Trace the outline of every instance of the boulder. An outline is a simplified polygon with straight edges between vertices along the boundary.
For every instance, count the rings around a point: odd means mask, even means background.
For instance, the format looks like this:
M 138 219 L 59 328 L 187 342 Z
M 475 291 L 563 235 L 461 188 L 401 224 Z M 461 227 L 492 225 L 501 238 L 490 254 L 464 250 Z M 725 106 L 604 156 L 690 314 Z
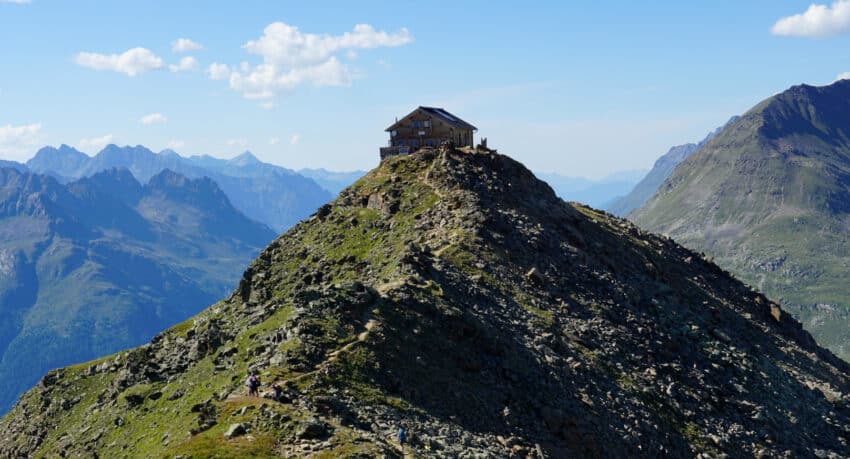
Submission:
M 244 423 L 235 423 L 230 425 L 228 429 L 224 435 L 226 439 L 230 439 L 246 434 L 248 426 Z
M 296 436 L 300 439 L 318 439 L 327 437 L 329 434 L 329 426 L 317 418 L 311 418 L 300 425 Z

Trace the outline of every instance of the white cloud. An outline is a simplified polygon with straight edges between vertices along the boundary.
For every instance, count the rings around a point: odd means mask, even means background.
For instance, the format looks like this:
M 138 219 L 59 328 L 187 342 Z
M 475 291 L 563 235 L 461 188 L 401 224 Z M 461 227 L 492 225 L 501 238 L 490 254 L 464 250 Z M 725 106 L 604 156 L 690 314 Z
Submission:
M 194 57 L 188 56 L 180 59 L 179 64 L 173 64 L 169 65 L 169 70 L 174 73 L 185 71 L 192 71 L 197 69 L 199 65 L 198 61 Z
M 231 73 L 230 69 L 228 65 L 216 63 L 212 63 L 208 68 L 207 73 L 211 80 L 221 80 L 228 79 Z
M 850 32 L 850 0 L 837 0 L 829 6 L 822 4 L 811 4 L 805 12 L 779 19 L 773 26 L 771 31 L 774 35 L 816 38 L 822 38 Z
M 271 101 L 265 101 L 261 103 L 260 102 L 260 107 L 266 110 L 271 110 L 276 107 L 275 103 Z
M 296 145 L 300 142 L 301 136 L 298 134 L 293 134 L 290 139 L 290 144 L 292 145 Z
M 138 74 L 157 69 L 162 68 L 164 64 L 162 60 L 148 49 L 140 47 L 136 47 L 126 51 L 121 54 L 112 54 L 108 55 L 95 53 L 85 52 L 78 53 L 75 58 L 76 63 L 81 66 L 98 70 L 104 70 L 113 71 L 126 74 L 132 77 Z
M 101 150 L 107 145 L 113 142 L 114 136 L 111 134 L 107 134 L 103 136 L 79 140 L 78 148 L 84 151 L 88 151 L 93 153 Z
M 846 80 L 850 80 L 850 72 L 842 72 L 844 73 L 840 73 L 835 79 L 835 81 Z
M 242 93 L 245 98 L 252 99 L 269 99 L 275 97 L 281 91 L 291 90 L 304 83 L 311 83 L 316 86 L 346 86 L 350 84 L 352 77 L 348 68 L 339 61 L 336 56 L 332 56 L 326 61 L 320 64 L 311 66 L 291 68 L 287 70 L 283 70 L 275 65 L 261 64 L 245 73 L 234 71 L 230 76 L 229 82 L 232 89 Z
M 168 120 L 166 117 L 160 113 L 153 113 L 143 116 L 140 120 L 140 122 L 145 125 L 148 125 L 164 123 Z
M 173 139 L 168 142 L 167 147 L 169 149 L 176 150 L 181 148 L 185 146 L 185 141 L 183 140 L 177 139 Z
M 227 144 L 230 146 L 246 146 L 248 143 L 247 139 L 243 138 L 233 138 L 235 139 L 231 139 L 227 140 Z
M 280 143 L 281 139 L 278 137 L 273 137 L 269 139 L 269 145 L 276 145 Z
M 21 4 L 26 4 L 31 3 L 31 0 L 0 0 L 0 3 L 4 3 Z
M 0 126 L 0 145 L 5 145 L 11 143 L 19 142 L 21 140 L 35 135 L 39 133 L 41 129 L 41 123 L 35 123 L 30 125 L 12 126 L 10 123 L 5 126 Z
M 249 99 L 271 99 L 281 92 L 291 90 L 300 85 L 309 84 L 316 86 L 348 86 L 355 76 L 352 70 L 340 62 L 338 53 L 344 52 L 356 54 L 355 49 L 365 49 L 402 46 L 414 40 L 405 27 L 394 33 L 376 30 L 369 24 L 357 24 L 352 31 L 339 35 L 303 33 L 296 27 L 277 21 L 266 27 L 262 36 L 256 40 L 250 40 L 243 47 L 247 52 L 262 57 L 262 63 L 252 66 L 244 61 L 237 69 L 221 64 L 214 64 L 209 67 L 208 73 L 212 79 L 228 79 L 230 87 Z
M 23 159 L 32 153 L 38 142 L 42 126 L 39 122 L 31 124 L 16 126 L 9 124 L 0 127 L 0 152 L 5 158 L 18 159 Z
M 180 38 L 173 42 L 172 43 L 172 52 L 179 53 L 195 51 L 203 49 L 202 45 L 187 38 Z
M 320 63 L 325 61 L 334 53 L 341 50 L 400 46 L 412 42 L 412 38 L 407 29 L 403 28 L 396 34 L 389 34 L 383 31 L 375 31 L 373 27 L 367 24 L 359 24 L 355 26 L 353 32 L 347 32 L 340 36 L 320 35 L 300 32 L 298 28 L 281 22 L 271 24 L 264 29 L 264 35 L 257 40 L 248 41 L 243 47 L 250 53 L 262 56 L 266 62 L 295 66 Z

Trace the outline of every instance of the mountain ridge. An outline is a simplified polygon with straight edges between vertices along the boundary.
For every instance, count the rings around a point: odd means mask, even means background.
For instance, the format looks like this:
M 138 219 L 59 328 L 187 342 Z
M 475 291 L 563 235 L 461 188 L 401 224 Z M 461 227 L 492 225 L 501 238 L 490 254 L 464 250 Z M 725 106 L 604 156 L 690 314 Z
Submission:
M 633 188 L 640 178 L 646 175 L 647 171 L 639 170 L 631 170 L 614 173 L 597 180 L 593 180 L 582 177 L 567 176 L 555 173 L 537 173 L 536 175 L 550 184 L 558 195 L 563 199 L 569 201 L 576 201 L 595 208 L 605 208 Z
M 125 167 L 141 182 L 145 182 L 164 170 L 168 169 L 191 178 L 210 177 L 228 196 L 231 202 L 250 218 L 262 222 L 278 231 L 282 231 L 312 212 L 322 203 L 331 198 L 330 194 L 311 179 L 285 168 L 261 162 L 249 152 L 229 160 L 201 156 L 183 157 L 168 149 L 158 154 L 141 145 L 121 147 L 110 143 L 92 158 L 64 144 L 60 148 L 44 147 L 25 164 L 34 172 L 53 175 L 63 182 L 89 176 L 97 172 L 115 167 Z
M 193 318 L 162 333 L 142 347 L 48 373 L 0 422 L 0 455 L 41 457 L 54 454 L 164 456 L 399 456 L 391 438 L 401 424 L 410 431 L 409 454 L 440 455 L 591 457 L 721 456 L 845 454 L 848 450 L 850 367 L 817 344 L 783 309 L 692 251 L 603 212 L 565 202 L 522 165 L 505 156 L 484 151 L 445 148 L 389 159 L 272 243 L 251 263 L 233 293 Z M 274 401 L 266 386 L 261 397 L 246 396 L 242 385 L 249 371 L 256 371 L 265 382 L 281 384 L 281 396 Z
M 638 224 L 650 230 L 668 234 L 684 244 L 712 255 L 722 265 L 785 304 L 799 317 L 820 342 L 845 358 L 850 358 L 850 317 L 847 312 L 846 264 L 850 258 L 846 220 L 850 211 L 850 144 L 849 139 L 850 81 L 840 81 L 824 87 L 801 85 L 790 88 L 759 103 L 702 148 L 680 164 L 654 197 L 632 215 Z
M 737 120 L 739 116 L 733 116 L 723 125 L 717 128 L 697 143 L 688 143 L 671 147 L 667 152 L 656 160 L 652 168 L 633 188 L 629 193 L 606 206 L 607 210 L 620 217 L 624 217 L 647 202 L 652 197 L 662 184 L 670 175 L 677 165 L 720 133 L 724 127 Z
M 367 172 L 362 170 L 356 170 L 347 172 L 333 171 L 321 168 L 304 168 L 297 171 L 297 172 L 312 179 L 334 196 L 363 176 Z

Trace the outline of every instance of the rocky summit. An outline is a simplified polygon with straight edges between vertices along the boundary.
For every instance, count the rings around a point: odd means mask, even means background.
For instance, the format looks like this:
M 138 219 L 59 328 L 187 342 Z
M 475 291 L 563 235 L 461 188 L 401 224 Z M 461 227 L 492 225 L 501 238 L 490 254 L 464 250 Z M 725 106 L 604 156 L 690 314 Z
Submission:
M 249 267 L 233 294 L 195 317 L 156 336 L 150 344 L 95 361 L 49 372 L 0 423 L 0 457 L 400 457 L 395 435 L 401 425 L 409 432 L 404 457 L 837 457 L 850 455 L 850 366 L 816 344 L 802 326 L 778 306 L 696 253 L 603 212 L 564 202 L 516 160 L 488 151 L 429 149 L 388 160 L 269 245 Z M 258 396 L 248 396 L 244 381 L 255 370 L 263 383 Z

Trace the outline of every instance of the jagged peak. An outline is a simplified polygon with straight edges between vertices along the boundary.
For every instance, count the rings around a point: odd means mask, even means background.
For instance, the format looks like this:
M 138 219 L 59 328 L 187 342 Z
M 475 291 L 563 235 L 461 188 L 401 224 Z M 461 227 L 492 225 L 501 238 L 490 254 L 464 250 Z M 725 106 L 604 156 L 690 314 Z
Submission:
M 156 187 L 160 186 L 175 187 L 182 187 L 188 183 L 192 183 L 194 180 L 189 178 L 184 175 L 167 168 L 161 171 L 150 178 L 148 185 Z M 200 181 L 202 179 L 196 179 Z
M 128 205 L 134 205 L 141 196 L 143 187 L 131 172 L 126 167 L 115 167 L 100 171 L 88 177 L 82 178 L 68 184 L 67 187 L 73 193 L 81 196 L 87 193 L 94 193 L 100 197 L 98 199 L 116 200 L 124 203 Z M 98 202 L 97 199 L 93 202 Z
M 143 145 L 137 145 L 133 146 L 129 145 L 120 146 L 111 142 L 101 150 L 94 156 L 107 156 L 113 154 L 134 154 L 155 155 L 155 153 Z
M 85 181 L 108 183 L 106 182 L 117 183 L 121 182 L 126 183 L 134 183 L 141 186 L 138 181 L 129 169 L 123 166 L 119 166 L 99 171 L 88 177 L 82 178 L 77 182 Z
M 261 162 L 254 154 L 249 151 L 246 151 L 241 154 L 229 160 L 228 159 L 228 164 L 240 166 L 244 166 L 253 165 L 261 163 Z
M 206 200 L 211 199 L 224 202 L 225 200 L 228 206 L 231 206 L 226 196 L 217 183 L 208 177 L 190 178 L 184 175 L 169 169 L 165 169 L 152 177 L 144 187 L 150 191 L 164 193 L 169 197 L 183 201 L 187 200 L 202 199 Z
M 85 155 L 86 154 L 71 146 L 63 143 L 59 146 L 58 150 L 60 151 L 77 153 Z
M 182 156 L 174 150 L 170 148 L 168 148 L 159 152 L 158 154 L 162 156 L 182 158 Z
M 59 154 L 69 156 L 73 156 L 85 158 L 89 157 L 84 153 L 80 151 L 73 147 L 66 144 L 62 144 L 58 146 L 60 147 L 46 146 L 39 149 L 36 153 L 34 157 L 38 157 L 40 155 L 50 155 Z

